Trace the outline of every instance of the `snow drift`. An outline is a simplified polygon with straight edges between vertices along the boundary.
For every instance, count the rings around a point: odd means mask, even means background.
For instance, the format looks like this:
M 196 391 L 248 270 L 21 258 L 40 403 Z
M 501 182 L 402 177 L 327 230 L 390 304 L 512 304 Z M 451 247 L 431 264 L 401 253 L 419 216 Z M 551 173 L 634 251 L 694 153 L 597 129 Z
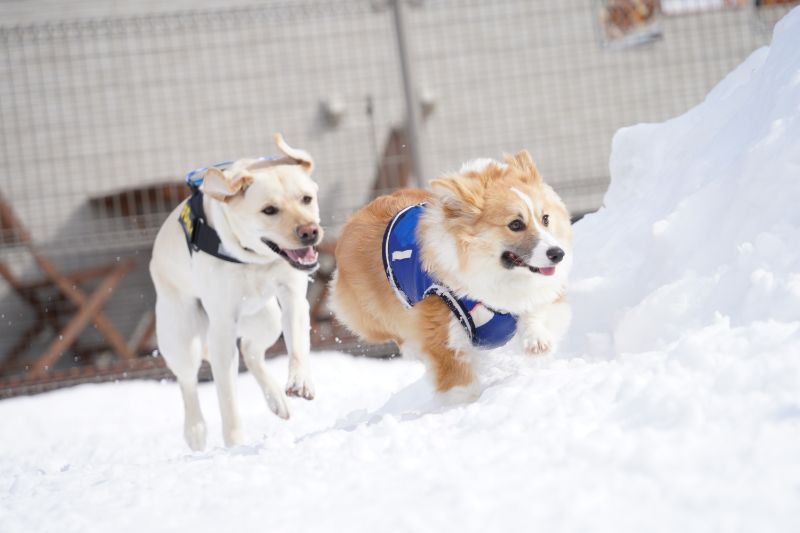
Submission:
M 239 381 L 248 446 L 189 455 L 181 439 L 179 392 L 174 384 L 132 383 L 92 386 L 0 403 L 0 532 L 53 531 L 459 531 L 792 531 L 800 521 L 800 281 L 800 10 L 793 11 L 777 26 L 771 47 L 756 51 L 690 112 L 669 122 L 624 128 L 614 137 L 610 185 L 604 209 L 576 225 L 576 263 L 572 295 L 575 317 L 569 339 L 558 356 L 530 361 L 511 350 L 486 356 L 481 399 L 469 405 L 439 406 L 423 379 L 421 364 L 404 360 L 381 362 L 320 353 L 314 359 L 319 398 L 311 403 L 293 401 L 293 418 L 286 423 L 268 415 L 259 391 L 248 375 Z M 207 385 L 201 392 L 212 444 L 220 445 L 214 391 Z M 269 363 L 277 378 L 285 378 L 283 360 Z

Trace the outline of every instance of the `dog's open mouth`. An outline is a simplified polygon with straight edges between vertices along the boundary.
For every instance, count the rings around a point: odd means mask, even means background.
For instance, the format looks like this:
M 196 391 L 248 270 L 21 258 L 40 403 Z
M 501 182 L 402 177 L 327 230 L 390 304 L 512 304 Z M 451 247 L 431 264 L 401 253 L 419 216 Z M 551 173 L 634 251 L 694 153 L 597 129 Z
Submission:
M 520 257 L 509 251 L 505 251 L 501 256 L 501 263 L 507 268 L 524 267 L 528 268 L 531 272 L 540 274 L 546 276 L 554 275 L 556 268 L 555 266 L 543 267 L 537 267 L 529 265 Z
M 266 239 L 261 240 L 276 253 L 286 259 L 289 264 L 300 270 L 312 270 L 318 267 L 318 251 L 312 246 L 295 249 L 282 249 L 275 243 Z

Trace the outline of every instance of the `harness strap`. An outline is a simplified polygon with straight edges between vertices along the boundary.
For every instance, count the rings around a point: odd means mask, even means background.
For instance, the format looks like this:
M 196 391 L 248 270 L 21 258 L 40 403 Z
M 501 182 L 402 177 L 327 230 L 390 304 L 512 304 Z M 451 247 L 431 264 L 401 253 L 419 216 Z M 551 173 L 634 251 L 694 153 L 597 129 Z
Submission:
M 451 290 L 442 284 L 438 283 L 434 283 L 431 287 L 426 290 L 423 296 L 435 295 L 441 298 L 459 322 L 469 336 L 471 342 L 475 343 L 476 333 L 476 326 L 470 314 L 468 309 L 464 306 L 462 301 L 455 296 Z
M 223 170 L 228 168 L 235 162 L 231 160 L 213 164 L 209 167 L 201 167 L 191 171 L 186 176 L 186 183 L 192 193 L 178 218 L 185 234 L 190 253 L 201 251 L 224 261 L 241 264 L 243 262 L 220 251 L 221 247 L 221 241 L 216 230 L 207 224 L 203 204 L 203 194 L 200 188 L 206 171 L 212 167 Z M 253 168 L 292 163 L 292 159 L 284 157 L 265 156 L 257 158 Z
M 203 204 L 203 194 L 197 186 L 189 180 L 188 184 L 192 193 L 178 220 L 184 230 L 190 254 L 196 252 L 201 251 L 224 261 L 241 264 L 242 261 L 221 252 L 221 240 L 216 230 L 207 224 Z
M 448 287 L 429 273 L 422 265 L 420 247 L 416 233 L 420 217 L 425 207 L 424 203 L 406 207 L 396 214 L 387 225 L 382 242 L 382 256 L 384 268 L 389 284 L 404 307 L 410 308 L 427 297 L 435 295 L 443 300 L 465 331 L 473 345 L 480 348 L 495 348 L 506 344 L 516 334 L 517 324 L 517 317 L 512 314 L 493 309 L 480 302 L 464 296 L 459 297 Z

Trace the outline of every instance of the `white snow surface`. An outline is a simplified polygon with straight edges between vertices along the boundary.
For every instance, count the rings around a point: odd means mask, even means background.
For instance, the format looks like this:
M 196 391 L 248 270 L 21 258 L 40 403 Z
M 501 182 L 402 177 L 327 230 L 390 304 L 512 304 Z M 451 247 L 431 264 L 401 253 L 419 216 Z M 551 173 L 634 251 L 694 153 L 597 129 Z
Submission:
M 377 361 L 330 353 L 313 354 L 318 397 L 313 402 L 291 399 L 292 419 L 284 422 L 269 414 L 252 376 L 242 375 L 238 383 L 248 446 L 223 449 L 214 387 L 201 386 L 201 399 L 209 426 L 210 451 L 191 454 L 182 440 L 181 398 L 175 383 L 135 382 L 84 386 L 34 397 L 0 401 L 0 532 L 112 532 L 398 531 L 787 532 L 800 530 L 800 21 L 796 9 L 777 26 L 771 47 L 756 51 L 689 113 L 662 124 L 644 124 L 620 130 L 613 140 L 610 186 L 603 209 L 576 224 L 575 268 L 570 296 L 576 319 L 558 355 L 531 360 L 512 348 L 481 357 L 482 396 L 471 404 L 448 404 L 433 396 L 420 363 L 408 360 Z M 285 357 L 268 363 L 276 378 L 286 379 Z

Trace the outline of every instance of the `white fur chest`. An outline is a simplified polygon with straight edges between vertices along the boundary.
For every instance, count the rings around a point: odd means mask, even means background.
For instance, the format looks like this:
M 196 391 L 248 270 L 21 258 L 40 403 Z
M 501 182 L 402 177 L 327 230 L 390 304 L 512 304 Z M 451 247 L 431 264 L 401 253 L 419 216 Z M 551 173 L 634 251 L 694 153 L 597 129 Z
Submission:
M 251 315 L 256 313 L 261 310 L 269 299 L 275 296 L 278 289 L 276 272 L 272 272 L 275 268 L 251 265 L 238 265 L 241 267 L 240 280 L 239 311 L 240 315 Z
M 260 265 L 229 263 L 203 254 L 193 254 L 192 261 L 191 283 L 195 294 L 203 303 L 205 307 L 212 307 L 217 310 L 242 316 L 255 314 L 265 306 L 271 298 L 277 296 L 278 291 L 289 282 L 295 284 L 307 278 L 307 274 L 295 270 L 281 260 L 269 265 Z

